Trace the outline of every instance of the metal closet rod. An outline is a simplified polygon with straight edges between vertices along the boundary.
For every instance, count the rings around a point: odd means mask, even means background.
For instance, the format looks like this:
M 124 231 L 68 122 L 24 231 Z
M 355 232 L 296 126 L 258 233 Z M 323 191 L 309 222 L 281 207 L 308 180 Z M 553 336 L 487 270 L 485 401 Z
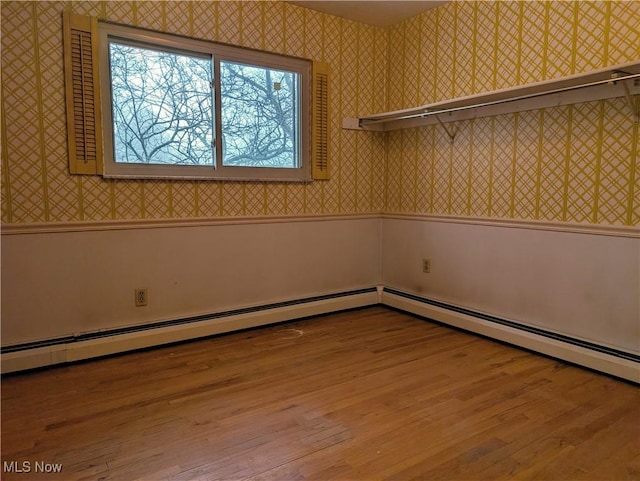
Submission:
M 422 112 L 417 113 L 382 119 L 364 117 L 360 119 L 360 126 L 382 123 L 391 121 L 408 119 L 453 112 L 494 105 L 544 96 L 598 85 L 609 84 L 640 77 L 640 73 L 634 74 L 629 74 L 625 72 L 615 71 L 612 72 L 612 78 L 588 83 L 555 89 L 543 92 L 529 94 L 503 99 L 464 106 L 448 108 L 437 110 L 431 110 L 427 108 Z M 623 74 L 623 76 L 617 77 L 613 77 L 616 74 Z

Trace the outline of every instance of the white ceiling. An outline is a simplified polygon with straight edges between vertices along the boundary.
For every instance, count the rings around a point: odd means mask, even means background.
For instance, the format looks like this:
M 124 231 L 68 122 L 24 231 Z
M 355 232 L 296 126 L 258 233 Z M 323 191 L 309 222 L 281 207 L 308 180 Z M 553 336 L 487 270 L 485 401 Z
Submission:
M 417 0 L 409 1 L 383 0 L 374 1 L 368 0 L 343 1 L 339 0 L 328 1 L 319 0 L 309 0 L 305 1 L 287 1 L 289 3 L 369 24 L 385 27 L 393 25 L 446 2 L 442 0 L 436 1 Z

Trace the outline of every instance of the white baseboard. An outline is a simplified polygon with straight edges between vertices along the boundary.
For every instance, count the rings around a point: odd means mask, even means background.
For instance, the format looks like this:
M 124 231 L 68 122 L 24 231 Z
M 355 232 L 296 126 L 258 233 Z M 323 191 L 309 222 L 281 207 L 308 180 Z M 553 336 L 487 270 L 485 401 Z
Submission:
M 56 343 L 47 346 L 27 348 L 1 354 L 1 370 L 3 374 L 93 358 L 188 340 L 317 315 L 326 314 L 343 310 L 381 304 L 398 309 L 511 344 L 573 363 L 640 384 L 640 363 L 620 357 L 518 328 L 493 322 L 477 317 L 434 305 L 411 296 L 399 295 L 379 287 L 374 289 L 324 296 L 317 300 L 292 302 L 286 305 L 268 306 L 222 316 L 213 315 L 208 319 L 98 337 L 90 339 Z
M 76 361 L 199 338 L 228 332 L 344 310 L 378 304 L 380 300 L 380 290 L 370 290 L 324 296 L 318 300 L 294 302 L 284 306 L 257 308 L 250 311 L 218 317 L 214 315 L 209 319 L 105 336 L 84 340 L 75 340 L 46 346 L 27 348 L 1 354 L 1 370 L 3 374 Z
M 382 292 L 382 303 L 387 306 L 411 313 L 511 344 L 543 354 L 635 382 L 640 384 L 640 363 L 585 347 L 513 327 L 496 323 L 477 317 L 430 304 L 419 300 L 385 291 Z

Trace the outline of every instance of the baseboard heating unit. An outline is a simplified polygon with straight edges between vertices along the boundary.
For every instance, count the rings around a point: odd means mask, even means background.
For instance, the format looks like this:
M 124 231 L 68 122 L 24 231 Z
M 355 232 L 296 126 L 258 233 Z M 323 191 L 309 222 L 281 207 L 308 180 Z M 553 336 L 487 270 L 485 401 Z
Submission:
M 382 304 L 432 320 L 556 358 L 640 384 L 640 355 L 615 349 L 500 318 L 390 288 L 385 287 L 382 293 Z
M 194 339 L 313 316 L 375 305 L 383 305 L 441 323 L 608 374 L 640 384 L 640 355 L 616 349 L 475 311 L 391 288 L 379 286 L 245 308 L 164 321 L 141 325 L 88 333 L 43 341 L 3 347 L 1 351 L 2 374 L 71 362 Z
M 148 324 L 81 334 L 43 341 L 4 347 L 1 350 L 2 374 L 52 365 L 72 362 L 129 351 L 194 339 L 312 316 L 379 304 L 380 291 L 375 287 L 361 289 L 251 307 L 158 322 Z

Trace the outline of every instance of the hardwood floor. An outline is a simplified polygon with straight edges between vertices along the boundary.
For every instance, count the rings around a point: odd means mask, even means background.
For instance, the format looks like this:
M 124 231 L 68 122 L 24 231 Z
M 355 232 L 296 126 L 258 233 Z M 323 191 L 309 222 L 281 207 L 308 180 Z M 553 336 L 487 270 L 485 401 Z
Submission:
M 380 307 L 374 307 L 74 365 L 2 378 L 2 480 L 190 480 L 481 480 L 508 479 L 595 480 L 640 479 L 640 387 Z M 62 464 L 62 473 L 36 473 L 37 463 Z M 7 472 L 14 461 L 31 472 Z

